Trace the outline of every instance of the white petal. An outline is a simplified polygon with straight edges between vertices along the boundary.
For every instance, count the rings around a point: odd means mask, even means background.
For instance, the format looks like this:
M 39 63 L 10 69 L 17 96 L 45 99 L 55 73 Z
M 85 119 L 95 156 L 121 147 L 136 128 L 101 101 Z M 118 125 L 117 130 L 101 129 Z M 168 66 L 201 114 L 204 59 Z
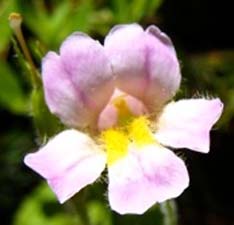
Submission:
M 209 132 L 212 127 L 220 117 L 222 112 L 223 106 L 222 102 L 218 99 L 209 100 L 205 99 L 192 99 L 190 100 L 181 100 L 177 102 L 173 102 L 168 104 L 164 109 L 161 115 L 158 120 L 158 129 L 155 136 L 159 142 L 165 145 L 177 148 L 189 148 L 193 150 L 205 153 L 209 153 L 210 141 Z
M 85 127 L 90 125 L 96 120 L 99 113 L 104 108 L 111 96 L 113 91 L 113 79 L 114 75 L 111 69 L 111 65 L 107 57 L 103 47 L 99 42 L 94 40 L 87 35 L 77 32 L 68 37 L 63 43 L 60 49 L 60 55 L 58 55 L 53 52 L 48 53 L 44 59 L 42 65 L 42 75 L 45 92 L 46 101 L 52 113 L 54 113 L 59 116 L 63 123 L 71 127 Z
M 131 213 L 142 214 L 153 205 L 158 202 L 162 202 L 169 199 L 179 196 L 189 184 L 189 177 L 184 162 L 171 151 L 157 145 L 150 145 L 148 146 L 136 151 L 132 151 L 128 156 L 116 162 L 108 168 L 109 176 L 109 199 L 111 208 L 121 214 Z
M 118 88 L 127 93 L 142 100 L 151 110 L 156 107 L 158 108 L 172 97 L 173 97 L 179 86 L 181 78 L 179 62 L 178 61 L 175 50 L 171 41 L 167 35 L 162 32 L 155 26 L 150 26 L 145 31 L 137 24 L 131 24 L 127 25 L 117 26 L 110 31 L 105 40 L 105 49 L 112 64 L 113 70 L 116 75 Z
M 106 156 L 93 141 L 90 137 L 85 134 L 75 130 L 66 130 L 56 136 L 37 152 L 26 155 L 24 163 L 45 178 L 57 196 L 60 202 L 62 203 L 71 197 L 81 189 L 87 185 L 93 183 L 98 178 L 105 167 L 106 160 Z

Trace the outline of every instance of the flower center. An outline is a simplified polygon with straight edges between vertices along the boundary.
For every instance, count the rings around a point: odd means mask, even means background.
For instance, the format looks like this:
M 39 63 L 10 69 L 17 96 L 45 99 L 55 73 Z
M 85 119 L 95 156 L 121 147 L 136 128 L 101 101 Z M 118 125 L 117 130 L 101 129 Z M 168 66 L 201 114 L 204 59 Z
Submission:
M 101 140 L 104 144 L 104 148 L 106 149 L 107 155 L 107 161 L 108 165 L 112 165 L 113 163 L 127 155 L 129 150 L 129 147 L 132 146 L 136 149 L 140 149 L 144 146 L 150 144 L 157 143 L 150 128 L 150 122 L 145 115 L 141 115 L 137 117 L 133 114 L 128 105 L 125 98 L 122 95 L 111 101 L 117 110 L 118 114 L 118 121 L 117 126 L 107 129 L 101 132 Z
M 120 96 L 116 98 L 112 101 L 112 103 L 115 107 L 117 110 L 118 120 L 117 118 L 118 125 L 123 126 L 129 122 L 133 117 L 134 116 L 132 112 L 130 110 L 128 106 L 126 100 L 125 102 L 124 96 Z

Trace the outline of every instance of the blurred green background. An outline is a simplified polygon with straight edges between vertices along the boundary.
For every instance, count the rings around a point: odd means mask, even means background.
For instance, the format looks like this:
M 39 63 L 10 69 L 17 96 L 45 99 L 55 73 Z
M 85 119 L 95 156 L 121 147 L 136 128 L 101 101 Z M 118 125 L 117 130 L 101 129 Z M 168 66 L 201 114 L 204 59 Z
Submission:
M 23 17 L 23 31 L 34 60 L 39 70 L 42 56 L 49 50 L 58 50 L 59 46 L 66 36 L 77 30 L 87 32 L 93 37 L 101 41 L 114 24 L 136 22 L 145 27 L 150 24 L 156 24 L 173 39 L 181 64 L 183 76 L 182 87 L 177 97 L 189 98 L 196 96 L 219 96 L 225 104 L 224 114 L 211 133 L 211 152 L 207 155 L 185 151 L 184 152 L 191 178 L 191 185 L 177 200 L 178 220 L 180 225 L 229 225 L 234 224 L 233 170 L 234 108 L 234 38 L 232 33 L 233 25 L 232 7 L 223 2 L 195 0 L 108 0 L 0 0 L 0 167 L 0 225 L 81 225 L 81 219 L 75 212 L 77 207 L 69 203 L 62 206 L 57 203 L 53 195 L 41 178 L 23 165 L 22 159 L 26 153 L 37 148 L 40 142 L 46 138 L 45 134 L 52 135 L 51 127 L 57 127 L 57 121 L 44 109 L 43 114 L 52 122 L 45 125 L 36 111 L 44 107 L 40 92 L 32 96 L 29 78 L 31 71 L 25 61 L 9 26 L 8 17 L 10 12 L 19 12 Z M 165 216 L 169 211 L 164 208 L 175 210 L 173 202 L 154 207 L 142 216 L 120 216 L 110 211 L 104 194 L 106 186 L 105 182 L 99 182 L 87 188 L 87 213 L 92 225 L 160 225 L 175 225 L 175 221 L 168 221 Z M 38 98 L 36 106 L 32 106 L 30 102 L 31 98 Z M 36 132 L 35 125 L 41 127 Z

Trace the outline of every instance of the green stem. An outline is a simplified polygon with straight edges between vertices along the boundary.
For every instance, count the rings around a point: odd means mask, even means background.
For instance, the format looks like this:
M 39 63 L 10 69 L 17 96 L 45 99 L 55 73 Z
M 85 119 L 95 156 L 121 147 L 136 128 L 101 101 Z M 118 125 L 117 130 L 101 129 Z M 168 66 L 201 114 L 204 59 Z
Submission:
M 80 223 L 77 221 L 81 221 L 81 225 L 91 225 L 90 223 L 89 216 L 87 212 L 87 195 L 85 190 L 84 190 L 75 197 L 68 202 L 69 210 L 69 212 L 73 214 L 75 216 L 76 224 L 77 225 Z
M 164 217 L 164 225 L 177 225 L 178 223 L 177 213 L 177 209 L 176 204 L 174 200 L 170 200 L 165 202 L 164 202 L 160 204 L 161 212 L 163 213 Z
M 31 73 L 31 81 L 34 88 L 38 88 L 38 86 L 40 83 L 40 78 L 37 70 L 32 58 L 29 50 L 27 46 L 21 29 L 22 17 L 19 13 L 11 13 L 9 17 L 9 19 L 10 25 L 13 30 L 21 48 L 24 55 L 29 65 Z

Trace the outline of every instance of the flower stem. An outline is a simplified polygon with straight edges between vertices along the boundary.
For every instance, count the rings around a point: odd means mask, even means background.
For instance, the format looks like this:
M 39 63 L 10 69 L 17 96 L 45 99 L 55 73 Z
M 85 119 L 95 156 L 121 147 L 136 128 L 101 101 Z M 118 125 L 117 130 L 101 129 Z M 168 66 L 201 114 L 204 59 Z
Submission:
M 177 225 L 178 220 L 177 215 L 177 209 L 176 204 L 174 200 L 170 200 L 166 201 L 160 204 L 161 212 L 163 213 L 164 217 L 164 224 L 167 225 Z
M 25 41 L 22 31 L 21 26 L 22 20 L 22 16 L 18 13 L 11 13 L 9 16 L 9 21 L 10 25 L 13 30 L 18 41 L 25 57 L 27 61 L 29 64 L 31 71 L 31 78 L 32 84 L 34 88 L 38 87 L 38 84 L 40 84 L 40 79 L 35 65 L 33 61 L 30 53 Z
M 89 216 L 87 212 L 87 195 L 85 190 L 82 191 L 76 196 L 68 202 L 69 208 L 70 213 L 71 213 L 74 215 L 76 215 L 76 221 L 77 225 L 79 224 L 78 221 L 81 221 L 81 224 L 84 225 L 91 225 L 90 222 Z

